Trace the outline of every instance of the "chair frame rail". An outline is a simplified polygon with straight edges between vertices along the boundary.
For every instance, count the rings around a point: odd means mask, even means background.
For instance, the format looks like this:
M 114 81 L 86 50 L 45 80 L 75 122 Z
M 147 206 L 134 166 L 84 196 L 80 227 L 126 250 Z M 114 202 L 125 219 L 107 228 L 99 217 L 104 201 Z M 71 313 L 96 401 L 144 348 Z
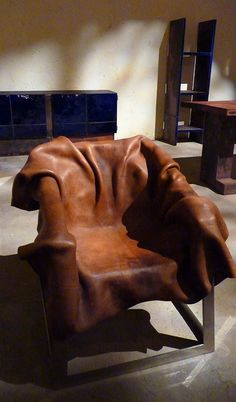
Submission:
M 70 376 L 67 375 L 67 363 L 63 370 L 61 371 L 60 362 L 55 355 L 55 351 L 49 337 L 45 312 L 45 307 L 44 312 L 47 335 L 49 351 L 50 369 L 53 384 L 58 384 L 62 385 L 63 381 L 68 386 L 75 384 L 81 384 L 99 380 L 115 376 L 126 374 L 140 370 L 148 369 L 194 357 L 212 352 L 215 350 L 215 323 L 214 300 L 214 286 L 212 290 L 202 301 L 202 324 L 187 304 L 179 303 L 173 303 L 176 309 L 180 314 L 196 338 L 196 343 L 192 346 L 181 349 L 168 351 L 163 353 L 158 353 L 154 356 L 149 357 L 122 363 Z M 180 338 L 184 340 L 186 338 Z

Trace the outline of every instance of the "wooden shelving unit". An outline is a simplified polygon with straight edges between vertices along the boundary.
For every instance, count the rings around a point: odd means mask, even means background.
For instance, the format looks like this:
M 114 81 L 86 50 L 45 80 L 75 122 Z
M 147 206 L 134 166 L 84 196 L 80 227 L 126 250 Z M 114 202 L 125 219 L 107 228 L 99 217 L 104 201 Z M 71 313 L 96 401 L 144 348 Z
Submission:
M 213 57 L 214 43 L 216 24 L 216 20 L 203 21 L 198 24 L 197 44 L 197 51 L 184 51 L 184 47 L 186 19 L 182 18 L 177 20 L 171 21 L 170 26 L 168 63 L 167 72 L 166 91 L 163 140 L 173 145 L 177 145 L 179 133 L 185 133 L 188 140 L 201 142 L 203 130 L 203 114 L 199 111 L 194 110 L 189 113 L 188 122 L 182 125 L 179 124 L 180 111 L 182 100 L 204 101 L 208 100 L 211 72 Z M 181 84 L 185 60 L 187 58 L 193 58 L 193 64 L 191 89 L 185 90 L 181 90 Z

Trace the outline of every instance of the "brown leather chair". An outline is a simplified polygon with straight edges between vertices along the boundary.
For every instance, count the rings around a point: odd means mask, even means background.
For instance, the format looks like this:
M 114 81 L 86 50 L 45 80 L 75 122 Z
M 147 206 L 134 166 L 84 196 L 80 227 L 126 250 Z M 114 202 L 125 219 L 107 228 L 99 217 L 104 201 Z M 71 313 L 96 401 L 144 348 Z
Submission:
M 196 194 L 181 173 L 178 164 L 166 153 L 152 141 L 140 135 L 129 139 L 73 143 L 65 137 L 60 137 L 49 143 L 38 146 L 31 152 L 27 162 L 14 180 L 12 205 L 27 210 L 39 209 L 38 235 L 33 243 L 18 248 L 20 257 L 27 259 L 40 278 L 44 292 L 50 335 L 55 338 L 63 338 L 73 333 L 83 331 L 133 305 L 147 300 L 170 300 L 174 302 L 193 303 L 202 299 L 211 292 L 213 282 L 218 283 L 227 277 L 236 277 L 236 267 L 225 244 L 228 232 L 219 210 L 211 201 Z

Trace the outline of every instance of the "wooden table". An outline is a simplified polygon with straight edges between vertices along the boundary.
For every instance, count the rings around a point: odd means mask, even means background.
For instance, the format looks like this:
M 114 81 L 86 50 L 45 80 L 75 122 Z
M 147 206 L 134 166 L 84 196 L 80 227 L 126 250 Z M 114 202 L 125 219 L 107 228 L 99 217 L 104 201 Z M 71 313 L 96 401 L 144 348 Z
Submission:
M 184 105 L 204 112 L 205 116 L 203 143 L 200 178 L 203 182 L 207 183 L 210 188 L 221 194 L 232 194 L 236 193 L 236 180 L 231 177 L 233 161 L 233 153 L 236 136 L 236 101 L 193 101 L 191 102 L 183 102 Z

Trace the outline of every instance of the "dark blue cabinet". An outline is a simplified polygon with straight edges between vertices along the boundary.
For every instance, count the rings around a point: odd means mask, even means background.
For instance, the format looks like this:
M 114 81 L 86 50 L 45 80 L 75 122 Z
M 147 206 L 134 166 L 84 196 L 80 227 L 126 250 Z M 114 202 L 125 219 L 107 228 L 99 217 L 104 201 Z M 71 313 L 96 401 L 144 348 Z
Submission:
M 1 139 L 5 139 L 12 138 L 13 133 L 12 129 L 11 120 L 11 110 L 9 96 L 5 95 L 1 95 L 3 96 L 0 96 L 0 137 Z
M 4 140 L 11 139 L 45 138 L 47 134 L 46 112 L 45 105 L 45 99 L 43 95 L 29 94 L 22 94 L 18 93 L 12 94 L 0 94 L 0 139 Z
M 97 136 L 112 135 L 117 131 L 117 94 L 111 91 L 36 91 L 32 92 L 17 92 L 13 93 L 7 92 L 0 92 L 0 140 L 42 139 L 49 140 L 53 137 L 63 135 L 79 139 Z
M 13 133 L 14 139 L 37 138 L 45 138 L 47 135 L 46 116 L 45 99 L 43 95 L 18 94 L 16 95 L 10 95 L 10 102 L 12 114 Z
M 69 93 L 53 94 L 51 95 L 52 113 L 52 128 L 53 136 L 66 135 L 73 137 L 90 137 L 109 134 L 114 134 L 117 130 L 117 94 L 111 91 L 80 91 L 79 93 L 73 94 Z

